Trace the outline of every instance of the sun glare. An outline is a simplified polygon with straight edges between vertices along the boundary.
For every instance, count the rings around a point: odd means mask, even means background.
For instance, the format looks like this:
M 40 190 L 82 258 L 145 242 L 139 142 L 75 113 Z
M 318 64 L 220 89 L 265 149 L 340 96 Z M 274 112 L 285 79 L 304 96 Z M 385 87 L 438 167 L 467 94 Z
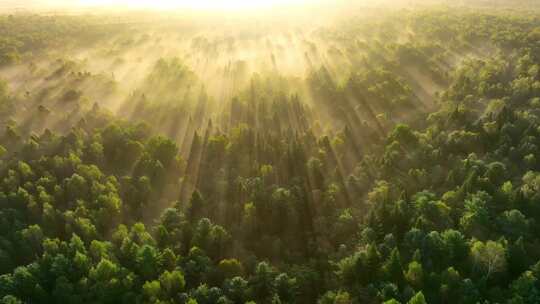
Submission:
M 208 9 L 231 10 L 238 10 L 261 9 L 283 6 L 306 4 L 308 0 L 111 0 L 80 0 L 81 4 L 85 6 L 116 6 L 134 8 L 168 9 L 179 9 L 183 8 L 188 9 L 199 9 L 204 10 Z

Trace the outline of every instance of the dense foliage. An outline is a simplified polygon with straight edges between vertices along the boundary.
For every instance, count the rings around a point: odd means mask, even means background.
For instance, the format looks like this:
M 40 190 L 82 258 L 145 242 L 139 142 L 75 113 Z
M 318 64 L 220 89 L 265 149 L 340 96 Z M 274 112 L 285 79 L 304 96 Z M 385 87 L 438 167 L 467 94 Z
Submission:
M 0 298 L 3 303 L 309 303 L 332 304 L 363 303 L 540 303 L 540 16 L 527 12 L 450 10 L 405 11 L 366 21 L 351 19 L 336 26 L 320 29 L 311 41 L 305 38 L 305 60 L 312 64 L 303 78 L 270 71 L 250 74 L 247 62 L 225 63 L 228 89 L 213 95 L 211 81 L 177 56 L 156 59 L 135 89 L 122 96 L 121 78 L 93 72 L 86 62 L 66 58 L 30 70 L 29 87 L 17 86 L 9 69 L 0 85 L 0 121 L 5 128 L 0 140 Z M 28 65 L 18 53 L 34 58 L 52 56 L 45 51 L 74 31 L 83 34 L 73 41 L 102 41 L 104 29 L 92 31 L 88 24 L 65 25 L 74 18 L 25 16 L 0 17 L 0 63 L 16 69 Z M 126 50 L 159 40 L 123 26 L 101 55 L 122 67 Z M 209 56 L 227 44 L 233 50 L 235 42 L 192 38 L 189 50 Z M 121 96 L 128 100 L 120 105 L 103 102 Z M 279 61 L 279 48 L 272 45 L 274 65 Z M 25 52 L 44 47 L 39 57 Z

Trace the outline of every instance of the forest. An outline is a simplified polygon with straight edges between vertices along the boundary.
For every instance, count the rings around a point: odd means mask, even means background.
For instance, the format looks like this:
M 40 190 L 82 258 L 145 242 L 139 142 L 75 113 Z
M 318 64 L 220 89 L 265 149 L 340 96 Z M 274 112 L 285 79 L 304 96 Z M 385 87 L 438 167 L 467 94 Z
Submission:
M 319 7 L 269 13 L 118 10 L 0 9 L 0 304 L 22 303 L 315 304 L 540 303 L 540 4 L 529 0 L 421 1 L 385 1 L 335 8 Z

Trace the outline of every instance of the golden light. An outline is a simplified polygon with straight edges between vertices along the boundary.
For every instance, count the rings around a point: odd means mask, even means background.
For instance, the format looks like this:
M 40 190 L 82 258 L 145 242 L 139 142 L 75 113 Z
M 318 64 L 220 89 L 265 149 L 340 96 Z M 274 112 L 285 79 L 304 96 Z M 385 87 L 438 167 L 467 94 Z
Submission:
M 286 6 L 296 6 L 312 2 L 308 0 L 80 0 L 80 3 L 84 6 L 112 6 L 134 8 L 167 9 L 180 9 L 215 10 L 242 10 L 261 9 Z

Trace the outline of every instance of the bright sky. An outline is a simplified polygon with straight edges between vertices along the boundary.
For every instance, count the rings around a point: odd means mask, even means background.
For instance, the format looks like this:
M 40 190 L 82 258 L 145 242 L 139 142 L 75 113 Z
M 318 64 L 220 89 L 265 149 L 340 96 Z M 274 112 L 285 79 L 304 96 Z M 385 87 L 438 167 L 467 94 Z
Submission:
M 122 6 L 136 8 L 148 8 L 163 9 L 180 8 L 203 9 L 227 9 L 234 10 L 267 8 L 279 6 L 298 5 L 313 2 L 308 0 L 79 0 L 80 3 L 85 6 Z

